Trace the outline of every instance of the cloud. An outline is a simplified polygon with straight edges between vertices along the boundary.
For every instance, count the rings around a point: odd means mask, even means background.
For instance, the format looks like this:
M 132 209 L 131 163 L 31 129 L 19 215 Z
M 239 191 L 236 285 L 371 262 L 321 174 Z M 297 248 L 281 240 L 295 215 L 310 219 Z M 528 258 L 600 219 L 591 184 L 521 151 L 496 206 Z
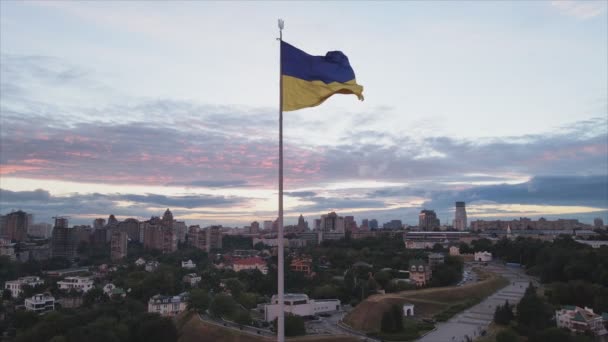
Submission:
M 551 6 L 557 9 L 562 13 L 583 20 L 589 19 L 603 14 L 605 13 L 608 7 L 608 3 L 605 1 L 590 1 L 568 0 L 558 0 L 554 1 L 551 1 Z

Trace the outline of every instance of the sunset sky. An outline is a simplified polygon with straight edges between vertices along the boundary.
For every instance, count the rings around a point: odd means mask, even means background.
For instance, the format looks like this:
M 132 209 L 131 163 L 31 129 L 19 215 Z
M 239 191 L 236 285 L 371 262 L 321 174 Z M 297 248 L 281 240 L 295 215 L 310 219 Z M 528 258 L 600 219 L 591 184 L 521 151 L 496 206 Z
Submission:
M 69 215 L 72 223 L 90 224 L 95 217 L 148 218 L 171 208 L 175 217 L 191 224 L 241 225 L 276 218 L 277 191 L 279 50 L 276 18 L 285 18 L 284 40 L 312 54 L 322 55 L 331 50 L 342 50 L 348 57 L 366 97 L 362 103 L 353 96 L 335 96 L 319 107 L 285 113 L 286 223 L 292 223 L 301 212 L 310 221 L 328 211 L 384 222 L 395 218 L 414 225 L 421 208 L 435 209 L 443 223 L 452 221 L 454 201 L 466 201 L 470 219 L 561 217 L 591 222 L 595 216 L 608 221 L 608 7 L 606 1 L 388 2 L 102 2 L 0 1 L 0 214 L 19 209 L 34 213 L 36 222 L 51 222 L 52 215 Z

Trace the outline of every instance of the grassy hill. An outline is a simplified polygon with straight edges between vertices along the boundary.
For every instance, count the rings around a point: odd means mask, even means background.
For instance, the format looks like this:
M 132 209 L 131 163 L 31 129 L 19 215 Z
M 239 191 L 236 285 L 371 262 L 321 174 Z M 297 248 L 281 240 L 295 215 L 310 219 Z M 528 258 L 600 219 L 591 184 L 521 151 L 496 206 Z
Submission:
M 456 308 L 460 308 L 481 300 L 509 283 L 506 279 L 495 274 L 479 271 L 480 281 L 458 287 L 447 287 L 431 288 L 420 290 L 405 291 L 397 293 L 371 296 L 358 305 L 344 318 L 344 322 L 356 330 L 367 332 L 376 332 L 380 330 L 382 314 L 393 305 L 402 305 L 407 302 L 415 305 L 415 316 L 419 318 L 431 318 L 438 314 L 452 311 Z

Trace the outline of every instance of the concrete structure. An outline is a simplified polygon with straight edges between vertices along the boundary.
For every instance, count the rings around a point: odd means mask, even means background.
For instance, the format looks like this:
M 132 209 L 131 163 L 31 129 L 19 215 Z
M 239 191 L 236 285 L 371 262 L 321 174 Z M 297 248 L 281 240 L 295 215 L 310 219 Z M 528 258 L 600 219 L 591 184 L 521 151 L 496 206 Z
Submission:
M 304 232 L 309 230 L 308 223 L 301 214 L 298 219 L 297 228 L 298 232 Z
M 117 229 L 113 229 L 111 235 L 111 261 L 119 261 L 127 256 L 127 243 L 128 235 L 126 231 L 119 228 Z
M 266 220 L 264 221 L 263 222 L 263 230 L 267 232 L 270 232 L 272 228 L 273 223 L 274 222 L 270 220 Z
M 419 227 L 421 230 L 428 231 L 432 231 L 436 229 L 439 229 L 440 225 L 440 221 L 437 217 L 436 213 L 432 210 L 427 210 L 425 209 L 420 212 L 419 217 Z
M 403 313 L 404 316 L 407 317 L 414 316 L 414 304 L 408 303 L 404 303 L 402 307 Z
M 599 229 L 604 228 L 604 223 L 602 218 L 595 218 L 594 221 L 594 227 Z
M 465 202 L 455 202 L 455 217 L 453 221 L 453 228 L 457 230 L 462 231 L 467 229 L 467 217 L 465 205 Z
M 259 222 L 255 221 L 253 221 L 250 225 L 249 229 L 249 233 L 252 234 L 258 234 L 260 231 L 260 226 Z
M 524 230 L 528 229 L 537 230 L 561 230 L 584 229 L 590 229 L 592 226 L 581 223 L 576 219 L 560 219 L 552 221 L 541 218 L 538 220 L 534 220 L 523 217 L 517 220 L 506 221 L 500 220 L 487 221 L 481 220 L 471 221 L 471 229 L 484 231 L 489 229 L 506 230 L 509 225 L 512 230 Z
M 257 269 L 263 274 L 267 274 L 268 270 L 267 264 L 264 260 L 259 257 L 253 257 L 249 258 L 238 259 L 233 261 L 232 269 L 236 272 L 247 270 L 252 270 Z
M 334 212 L 332 212 L 321 216 L 320 220 L 320 225 L 319 229 L 325 233 L 335 233 L 340 234 L 344 237 L 345 231 L 345 222 L 343 217 L 339 216 Z
M 188 228 L 185 222 L 175 220 L 173 223 L 173 230 L 174 230 L 177 237 L 178 242 L 182 243 L 186 241 L 186 239 Z
M 379 228 L 378 221 L 376 219 L 373 219 L 369 220 L 369 229 L 371 230 L 375 230 Z
M 88 277 L 75 276 L 73 277 L 67 277 L 63 280 L 57 282 L 58 287 L 60 290 L 64 290 L 68 291 L 72 289 L 76 290 L 76 291 L 85 293 L 93 288 L 93 280 Z
M 447 231 L 443 232 L 439 231 L 409 231 L 404 233 L 403 237 L 405 246 L 408 249 L 418 249 L 433 248 L 434 244 L 439 244 L 446 248 L 450 245 L 462 242 L 469 243 L 477 237 L 468 232 L 455 232 Z
M 55 220 L 55 225 L 53 229 L 51 243 L 51 257 L 62 257 L 73 261 L 77 254 L 77 248 L 79 239 L 76 230 L 68 228 L 67 218 L 61 217 L 57 217 Z
M 593 309 L 587 307 L 583 308 L 575 306 L 564 306 L 561 310 L 557 310 L 555 313 L 557 327 L 569 329 L 570 331 L 583 334 L 588 332 L 596 336 L 600 336 L 607 335 L 608 333 L 604 326 L 604 321 L 602 316 L 594 313 Z
M 460 248 L 456 246 L 450 246 L 449 249 L 449 255 L 452 256 L 460 256 Z
M 383 229 L 386 229 L 399 230 L 403 228 L 403 224 L 401 220 L 392 220 L 388 222 L 383 224 Z
M 475 252 L 474 255 L 474 260 L 480 262 L 488 262 L 492 261 L 492 253 L 485 251 L 481 251 L 483 252 Z
M 443 255 L 439 253 L 430 253 L 428 256 L 428 262 L 431 267 L 445 263 L 444 262 L 444 255 Z
M 410 275 L 410 280 L 417 286 L 423 286 L 427 285 L 430 280 L 432 276 L 432 272 L 431 268 L 427 263 L 422 260 L 412 260 L 409 264 L 409 268 L 408 268 Z
M 12 212 L 4 216 L 2 224 L 2 231 L 0 231 L 0 237 L 13 241 L 25 241 L 27 237 L 28 228 L 31 222 L 31 218 L 32 216 L 20 210 Z
M 156 270 L 159 266 L 160 265 L 159 262 L 155 261 L 147 261 L 144 268 L 146 272 L 152 272 L 156 271 Z
M 321 313 L 339 311 L 341 306 L 340 300 L 336 299 L 331 299 L 319 300 L 309 299 L 306 294 L 292 294 L 286 293 L 284 296 L 284 312 L 304 317 L 316 315 Z M 280 312 L 277 295 L 273 295 L 271 299 L 271 304 L 265 304 L 264 309 L 265 313 L 264 318 L 267 322 L 271 322 L 276 318 Z
M 164 253 L 171 253 L 177 251 L 177 236 L 172 228 L 173 224 L 172 214 L 167 210 L 162 220 L 157 217 L 152 217 L 148 222 L 147 220 L 144 229 L 144 247 L 146 248 L 160 250 Z
M 141 237 L 140 230 L 140 223 L 137 219 L 131 218 L 129 218 L 119 223 L 118 226 L 119 230 L 127 232 L 127 236 L 130 241 L 137 242 L 144 242 L 139 238 Z
M 184 292 L 176 296 L 165 296 L 158 294 L 150 298 L 148 302 L 148 313 L 157 313 L 164 316 L 172 317 L 186 310 L 187 306 L 188 293 Z
M 36 313 L 41 314 L 50 311 L 54 311 L 55 305 L 55 298 L 47 292 L 43 294 L 36 294 L 30 298 L 26 298 L 24 302 L 25 308 L 28 311 L 32 311 Z
M 192 269 L 196 268 L 196 264 L 190 260 L 186 260 L 188 261 L 182 261 L 181 263 L 181 267 L 185 269 Z
M 201 229 L 199 226 L 190 226 L 188 232 L 187 236 L 187 240 L 188 244 L 196 248 L 202 249 L 208 253 L 213 250 L 222 248 L 222 226 L 212 226 Z
M 93 220 L 93 228 L 96 229 L 100 229 L 106 226 L 106 220 L 102 218 L 97 218 Z
M 31 237 L 46 238 L 44 239 L 49 238 L 52 236 L 53 225 L 46 223 L 33 223 L 29 225 L 28 230 L 28 235 L 33 236 Z
M 295 258 L 291 261 L 290 268 L 291 270 L 295 272 L 299 272 L 304 274 L 307 276 L 311 276 L 312 274 L 312 260 L 309 258 Z
M 44 281 L 40 277 L 36 276 L 25 276 L 27 277 L 22 277 L 15 280 L 10 281 L 6 281 L 4 288 L 10 290 L 13 298 L 18 298 L 23 292 L 25 286 L 33 287 L 43 285 Z
M 144 266 L 146 263 L 145 259 L 141 258 L 139 258 L 135 261 L 135 265 L 138 266 Z
M 7 256 L 11 261 L 15 261 L 16 260 L 15 247 L 16 244 L 7 239 L 0 239 L 0 256 Z
M 202 279 L 203 278 L 195 273 L 191 273 L 186 275 L 182 278 L 183 282 L 189 284 L 192 288 L 192 286 L 196 286 Z

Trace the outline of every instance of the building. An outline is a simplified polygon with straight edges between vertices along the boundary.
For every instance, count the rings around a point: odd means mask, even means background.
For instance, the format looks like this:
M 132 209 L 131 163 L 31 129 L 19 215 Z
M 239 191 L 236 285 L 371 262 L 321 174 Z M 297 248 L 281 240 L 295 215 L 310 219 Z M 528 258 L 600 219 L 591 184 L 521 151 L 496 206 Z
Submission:
M 444 257 L 442 254 L 438 253 L 430 253 L 428 256 L 428 262 L 431 267 L 433 267 L 444 263 Z
M 119 229 L 113 229 L 111 235 L 111 261 L 117 261 L 122 259 L 127 256 L 127 243 L 128 235 L 126 231 Z
M 13 241 L 17 241 L 18 242 L 27 240 L 27 234 L 29 226 L 31 222 L 31 218 L 32 216 L 20 210 L 9 213 L 10 214 L 4 215 L 2 227 L 3 228 L 0 232 L 0 237 Z
M 141 258 L 139 258 L 135 261 L 135 265 L 138 266 L 144 266 L 146 263 L 145 259 L 144 259 L 140 257 Z
M 306 222 L 302 214 L 299 215 L 297 227 L 298 232 L 304 232 L 308 230 L 309 229 L 308 224 L 307 220 Z
M 552 221 L 541 218 L 535 221 L 528 218 L 523 217 L 516 220 L 507 221 L 499 220 L 488 221 L 480 220 L 471 221 L 471 229 L 474 230 L 484 231 L 489 230 L 506 230 L 509 226 L 513 231 L 524 230 L 563 230 L 584 229 L 591 229 L 592 226 L 581 223 L 576 219 L 560 219 Z
M 403 313 L 404 316 L 407 317 L 414 316 L 414 304 L 408 303 L 404 303 L 402 307 Z
M 602 219 L 603 218 L 595 218 L 594 221 L 594 227 L 597 228 L 604 228 L 604 223 Z
M 28 230 L 28 235 L 32 236 L 33 237 L 42 238 L 46 239 L 51 237 L 53 228 L 53 225 L 46 223 L 37 223 L 35 224 L 33 223 L 29 225 Z
M 268 269 L 267 264 L 264 260 L 259 257 L 253 257 L 249 258 L 237 259 L 233 261 L 232 269 L 236 272 L 247 270 L 252 270 L 257 269 L 263 274 L 268 274 Z
M 77 249 L 79 238 L 76 230 L 68 228 L 67 218 L 57 217 L 55 220 L 55 225 L 53 229 L 51 241 L 51 257 L 62 257 L 73 261 L 77 254 Z
M 188 261 L 182 261 L 181 263 L 181 267 L 185 269 L 192 269 L 196 268 L 196 264 L 191 260 L 186 260 Z
M 311 276 L 312 274 L 312 260 L 309 258 L 295 258 L 291 261 L 290 268 L 291 270 L 295 272 L 299 272 L 304 274 L 307 276 Z
M 289 313 L 303 317 L 311 317 L 322 313 L 339 311 L 342 303 L 337 299 L 331 299 L 317 300 L 311 299 L 305 294 L 290 294 L 288 293 L 284 295 L 284 312 Z M 278 295 L 273 295 L 271 299 L 271 304 L 264 304 L 265 320 L 269 322 L 273 321 L 278 316 L 279 312 Z
M 453 228 L 456 230 L 462 231 L 467 229 L 467 217 L 465 205 L 465 202 L 455 202 L 455 217 L 453 221 Z
M 190 226 L 188 232 L 187 240 L 188 244 L 192 246 L 203 250 L 209 253 L 210 251 L 222 248 L 222 226 L 212 226 L 201 229 L 199 226 Z
M 183 282 L 188 284 L 192 287 L 197 285 L 202 279 L 203 278 L 195 273 L 191 273 L 186 275 L 182 278 Z
M 369 220 L 367 219 L 363 219 L 361 223 L 360 229 L 363 230 L 369 230 Z
M 437 217 L 436 213 L 432 210 L 427 210 L 425 209 L 420 212 L 419 217 L 419 227 L 421 230 L 428 231 L 432 231 L 440 228 L 440 221 Z
M 93 220 L 93 228 L 96 229 L 100 229 L 106 226 L 106 220 L 102 218 L 97 218 Z
M 170 226 L 167 226 L 167 219 L 172 216 L 169 212 L 164 215 L 165 219 L 161 220 L 157 217 L 152 217 L 144 226 L 144 248 L 154 249 L 162 251 L 162 253 L 171 253 L 177 251 L 177 236 L 172 228 L 173 222 L 171 218 Z
M 12 298 L 18 298 L 23 292 L 25 286 L 31 287 L 35 287 L 44 284 L 44 281 L 40 277 L 34 276 L 25 276 L 27 277 L 22 277 L 12 281 L 6 281 L 4 288 L 11 291 Z
M 11 261 L 15 261 L 16 260 L 15 247 L 16 243 L 12 243 L 10 240 L 6 239 L 0 239 L 0 256 L 7 256 Z
M 350 232 L 354 231 L 358 229 L 356 221 L 354 220 L 354 216 L 345 216 L 344 219 L 344 223 L 345 231 Z
M 319 229 L 324 232 L 329 233 L 341 233 L 343 236 L 345 232 L 345 221 L 343 217 L 339 216 L 334 212 L 332 212 L 321 216 L 320 220 L 320 225 Z
M 480 262 L 488 262 L 492 261 L 492 253 L 485 251 L 481 251 L 483 252 L 475 252 L 474 255 L 474 260 Z
M 159 266 L 160 265 L 159 262 L 155 261 L 147 261 L 144 268 L 146 272 L 152 272 L 156 271 L 156 270 Z
M 187 231 L 187 226 L 184 221 L 179 221 L 175 220 L 173 223 L 173 228 L 177 237 L 178 241 L 178 242 L 182 243 L 186 241 Z
M 252 234 L 258 234 L 260 231 L 260 227 L 259 222 L 255 221 L 253 221 L 250 226 L 249 229 L 249 233 Z
M 450 246 L 449 249 L 449 255 L 452 256 L 460 256 L 460 248 L 456 246 Z
M 561 310 L 557 310 L 555 314 L 557 327 L 569 329 L 570 331 L 583 334 L 590 333 L 596 336 L 602 336 L 608 334 L 604 326 L 604 319 L 599 315 L 594 313 L 593 309 L 587 307 L 583 308 L 575 306 L 564 306 Z
M 271 231 L 273 223 L 271 220 L 267 220 L 263 221 L 263 227 L 264 231 L 269 232 Z
M 157 313 L 163 316 L 173 317 L 187 309 L 188 292 L 184 292 L 176 296 L 165 296 L 158 294 L 150 298 L 148 302 L 148 313 Z
M 403 228 L 403 225 L 401 220 L 392 220 L 383 224 L 383 229 L 398 230 Z
M 32 311 L 36 313 L 41 314 L 50 311 L 54 311 L 55 305 L 55 299 L 52 295 L 48 293 L 42 294 L 36 294 L 30 298 L 26 298 L 24 303 L 26 311 Z
M 68 291 L 73 289 L 79 292 L 85 293 L 93 288 L 93 280 L 88 277 L 75 276 L 71 277 L 67 277 L 63 280 L 57 282 L 58 287 L 60 290 L 64 290 Z
M 376 219 L 373 219 L 369 220 L 369 229 L 372 230 L 376 230 L 379 228 L 378 221 Z
M 420 249 L 433 248 L 434 244 L 439 244 L 446 248 L 453 244 L 457 244 L 462 242 L 466 243 L 470 243 L 478 237 L 468 232 L 436 231 L 408 231 L 403 234 L 404 244 L 407 249 Z
M 409 264 L 409 270 L 410 280 L 417 286 L 424 286 L 429 283 L 432 276 L 432 272 L 431 268 L 427 263 L 422 260 L 412 260 Z
M 129 218 L 119 223 L 118 226 L 119 230 L 125 231 L 129 240 L 135 242 L 144 242 L 139 238 L 141 237 L 140 230 L 140 223 L 137 219 L 131 218 Z

